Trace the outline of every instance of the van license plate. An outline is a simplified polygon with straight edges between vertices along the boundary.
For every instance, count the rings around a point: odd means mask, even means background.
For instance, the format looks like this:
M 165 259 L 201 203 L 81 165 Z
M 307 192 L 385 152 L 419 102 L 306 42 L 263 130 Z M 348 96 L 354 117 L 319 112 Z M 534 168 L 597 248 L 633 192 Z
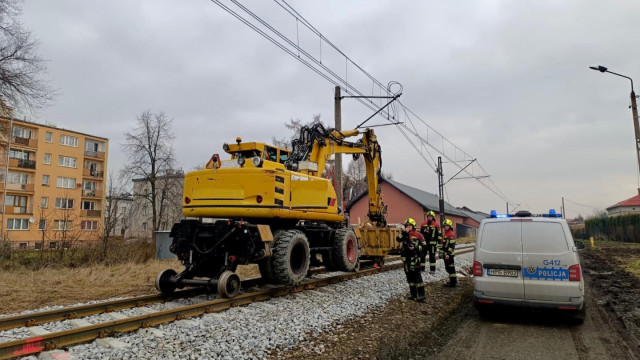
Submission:
M 516 277 L 518 276 L 518 270 L 506 269 L 488 269 L 487 275 L 495 276 Z

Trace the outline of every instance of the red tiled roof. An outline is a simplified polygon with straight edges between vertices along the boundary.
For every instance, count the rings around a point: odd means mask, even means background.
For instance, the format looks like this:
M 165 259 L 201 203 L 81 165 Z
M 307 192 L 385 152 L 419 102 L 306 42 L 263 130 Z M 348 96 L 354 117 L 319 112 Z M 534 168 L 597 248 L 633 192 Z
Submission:
M 607 208 L 608 209 L 616 207 L 627 206 L 640 206 L 640 194 L 620 202 Z

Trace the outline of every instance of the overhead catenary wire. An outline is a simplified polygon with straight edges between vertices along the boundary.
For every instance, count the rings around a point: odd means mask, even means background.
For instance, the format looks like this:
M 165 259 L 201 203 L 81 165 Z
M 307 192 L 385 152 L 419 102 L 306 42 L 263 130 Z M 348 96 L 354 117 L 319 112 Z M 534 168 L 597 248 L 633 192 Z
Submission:
M 484 187 L 503 200 L 509 202 L 508 198 L 491 178 L 483 167 L 476 161 L 474 165 L 468 169 L 464 169 L 459 163 L 475 159 L 432 127 L 404 104 L 398 100 L 387 109 L 380 110 L 380 99 L 364 99 L 365 93 L 349 82 L 349 65 L 372 82 L 371 94 L 375 94 L 376 86 L 380 96 L 394 96 L 394 86 L 400 85 L 394 81 L 385 85 L 365 70 L 342 51 L 319 31 L 303 16 L 284 0 L 273 0 L 276 4 L 295 20 L 295 30 L 294 39 L 291 39 L 245 6 L 238 0 L 227 0 L 240 11 L 236 11 L 222 2 L 225 0 L 210 0 L 214 3 L 256 32 L 335 86 L 339 86 L 345 93 L 361 96 L 355 99 L 371 111 L 376 112 L 389 123 L 396 123 L 396 127 L 401 134 L 418 153 L 431 169 L 435 171 L 435 159 L 430 151 L 434 151 L 476 180 Z M 328 51 L 323 49 L 323 43 L 344 58 L 344 76 L 338 75 L 339 70 L 333 70 L 322 61 L 322 55 Z M 300 32 L 305 28 L 319 38 L 320 58 L 316 57 L 300 45 Z M 414 120 L 426 128 L 426 135 L 422 135 Z M 400 121 L 401 114 L 405 116 L 405 122 Z M 451 148 L 452 154 L 446 148 Z M 243 12 L 246 17 L 238 12 Z M 488 178 L 487 182 L 481 181 Z
M 597 210 L 600 208 L 592 206 L 579 203 L 571 200 L 565 197 L 564 199 L 565 201 L 573 204 L 579 206 L 587 208 L 591 208 L 592 209 Z

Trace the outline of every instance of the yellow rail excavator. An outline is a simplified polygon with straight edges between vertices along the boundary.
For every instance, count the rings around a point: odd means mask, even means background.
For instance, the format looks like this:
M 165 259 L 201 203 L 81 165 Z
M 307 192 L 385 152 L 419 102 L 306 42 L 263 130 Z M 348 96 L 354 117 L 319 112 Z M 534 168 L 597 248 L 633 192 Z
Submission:
M 368 184 L 369 206 L 368 217 L 376 232 L 388 232 L 387 247 L 393 240 L 392 235 L 386 228 L 385 210 L 380 187 L 381 165 L 381 148 L 372 129 L 341 131 L 326 128 L 319 122 L 301 129 L 299 138 L 292 141 L 292 151 L 262 143 L 244 142 L 238 137 L 235 144 L 223 144 L 223 150 L 231 157 L 225 160 L 215 153 L 203 169 L 186 174 L 184 184 L 183 215 L 199 220 L 183 220 L 172 227 L 170 251 L 174 253 L 186 268 L 180 273 L 170 269 L 160 273 L 156 280 L 156 288 L 165 295 L 187 286 L 205 287 L 225 297 L 236 296 L 240 289 L 240 280 L 235 271 L 238 265 L 257 263 L 262 277 L 271 283 L 293 285 L 301 282 L 307 274 L 310 264 L 324 266 L 331 270 L 352 271 L 358 269 L 360 254 L 385 255 L 379 243 L 364 251 L 360 242 L 367 234 L 346 225 L 345 216 L 337 205 L 337 196 L 330 180 L 322 177 L 329 159 L 336 153 L 364 156 Z M 346 141 L 353 137 L 360 137 L 355 141 Z

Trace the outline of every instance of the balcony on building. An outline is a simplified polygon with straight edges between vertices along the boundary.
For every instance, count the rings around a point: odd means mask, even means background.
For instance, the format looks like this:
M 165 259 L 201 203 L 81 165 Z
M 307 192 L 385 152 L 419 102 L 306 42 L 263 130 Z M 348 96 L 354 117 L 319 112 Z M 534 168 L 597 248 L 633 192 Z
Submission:
M 100 218 L 103 211 L 94 209 L 95 210 L 83 210 L 85 209 L 81 210 L 81 216 L 84 217 L 89 217 Z
M 29 160 L 14 158 L 10 158 L 9 161 L 9 167 L 10 167 L 35 170 L 36 168 L 36 161 L 34 160 Z
M 104 173 L 102 169 L 98 168 L 84 168 L 83 171 L 83 176 L 85 177 L 89 177 L 104 178 Z
M 104 162 L 105 156 L 105 142 L 89 139 L 85 139 L 85 149 L 84 153 L 85 157 L 90 157 Z
M 20 206 L 4 205 L 4 210 L 5 214 L 18 214 L 33 215 L 33 204 L 25 206 Z M 0 205 L 0 213 L 2 213 L 2 208 Z
M 98 198 L 102 198 L 102 190 L 96 189 L 83 189 L 82 192 L 82 197 L 89 197 Z
M 10 183 L 6 184 L 6 186 L 6 191 L 19 192 L 23 192 L 32 193 L 36 190 L 34 184 L 30 183 L 23 184 L 21 183 Z M 5 190 L 5 184 L 4 182 L 0 182 L 0 191 L 1 191 Z
M 28 138 L 16 137 L 12 137 L 12 143 L 18 145 L 27 147 L 36 148 L 38 147 L 38 140 L 36 139 Z
M 38 131 L 37 129 L 14 125 L 11 134 L 11 143 L 20 146 L 35 148 L 39 147 L 37 138 L 38 136 Z

